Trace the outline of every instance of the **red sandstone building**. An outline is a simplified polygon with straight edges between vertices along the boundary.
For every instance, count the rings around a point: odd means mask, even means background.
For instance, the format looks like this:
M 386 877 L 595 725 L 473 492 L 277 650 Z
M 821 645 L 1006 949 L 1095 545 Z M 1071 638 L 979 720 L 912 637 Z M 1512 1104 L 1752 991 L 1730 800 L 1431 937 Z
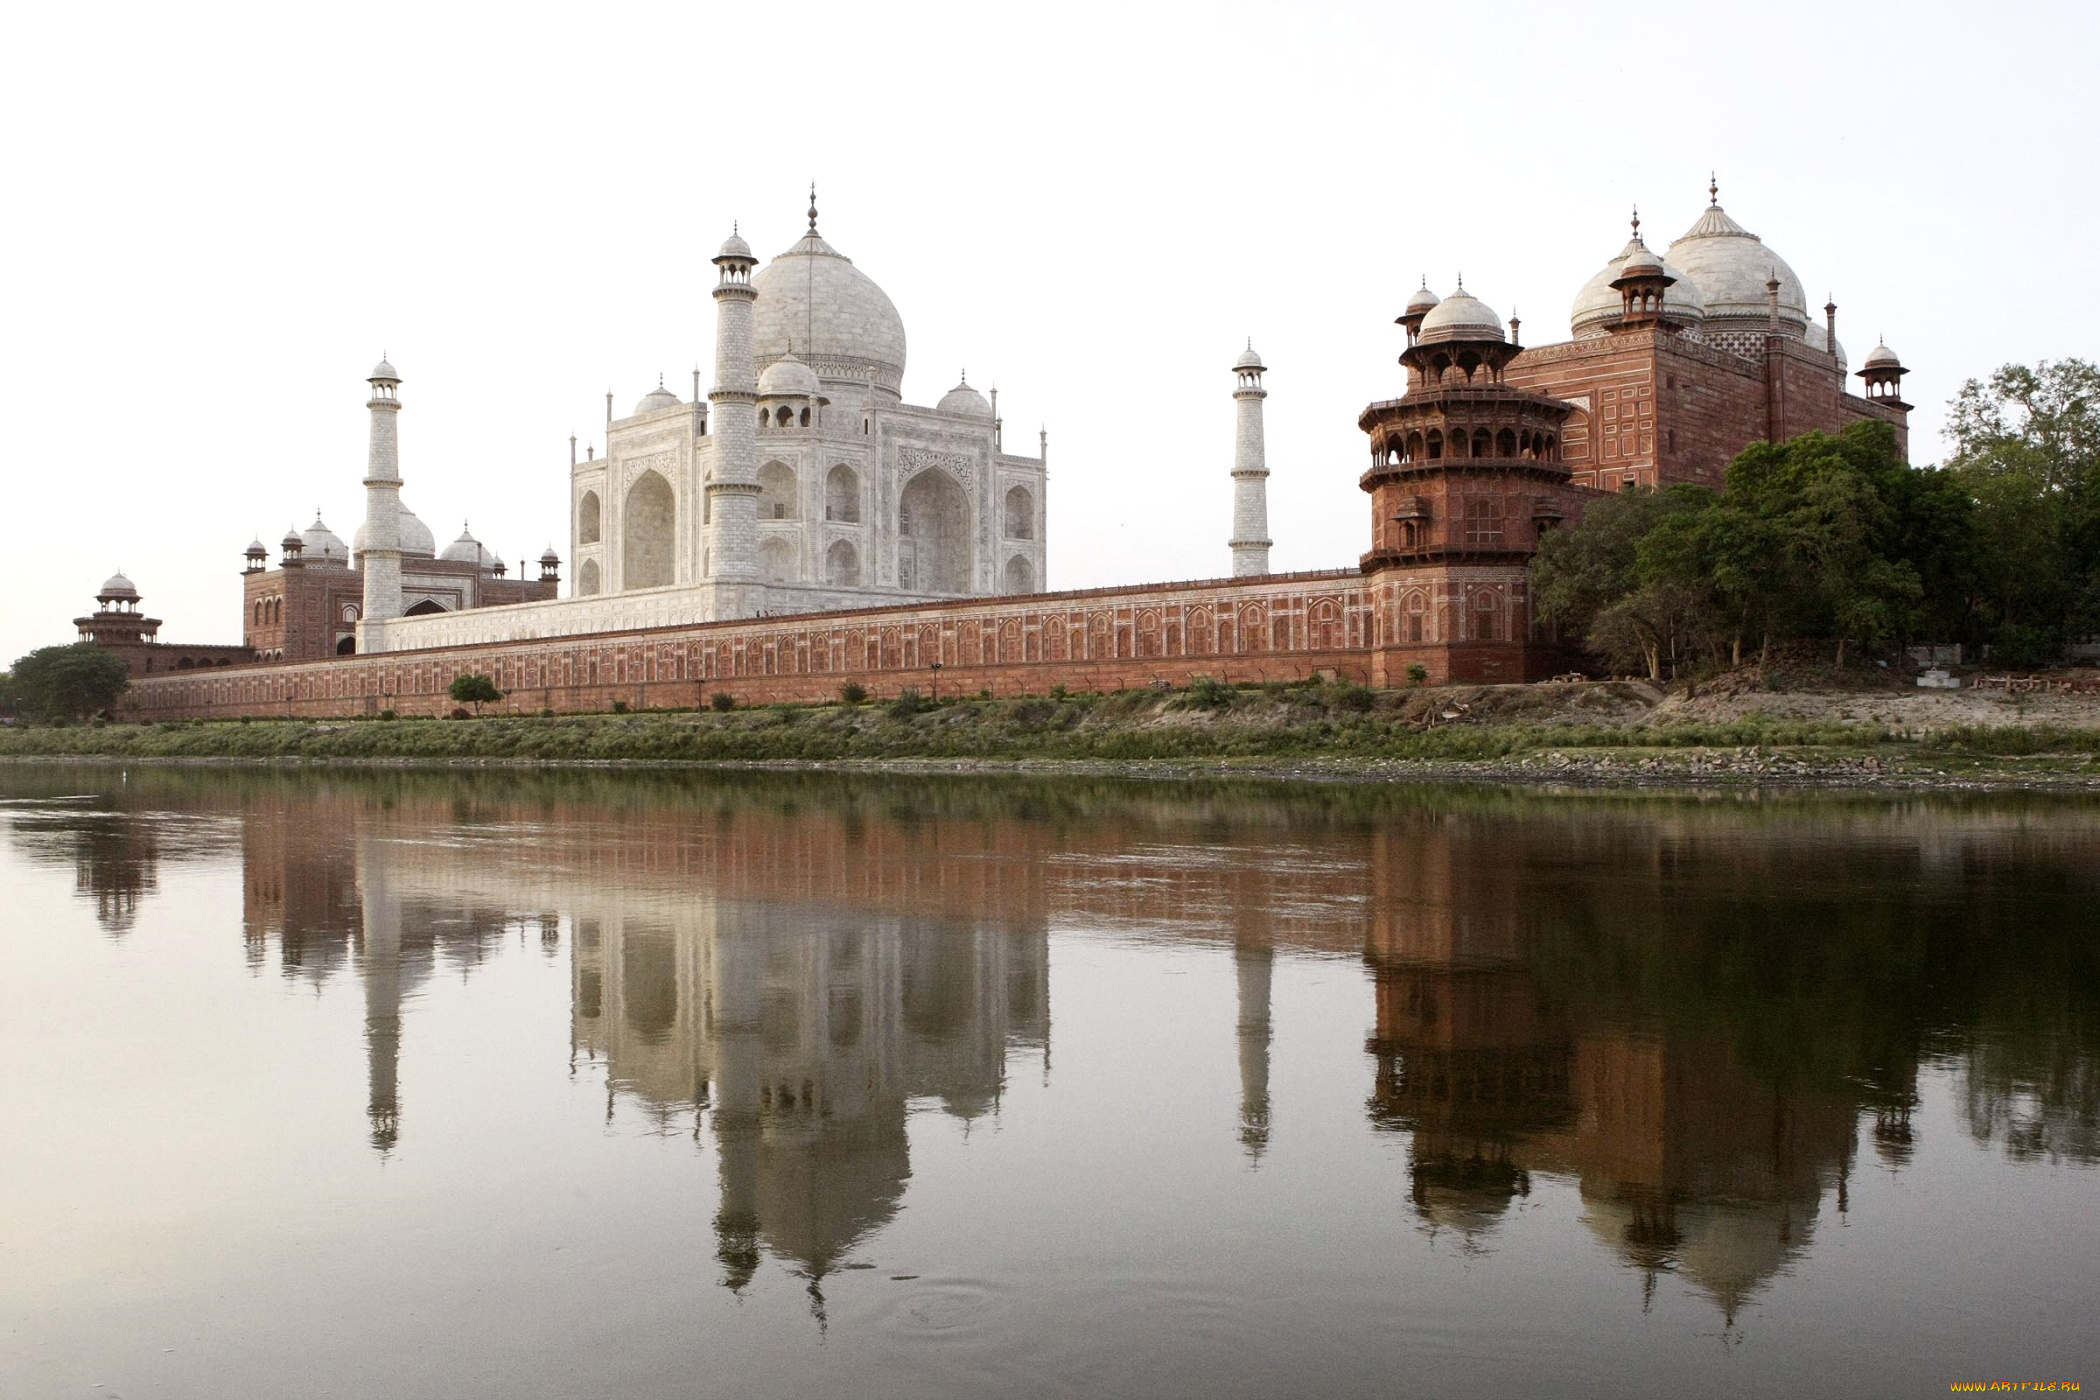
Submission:
M 130 579 L 120 572 L 106 580 L 96 597 L 97 609 L 93 614 L 74 619 L 78 642 L 108 650 L 123 659 L 132 677 L 249 663 L 256 658 L 245 646 L 163 643 L 157 639 L 161 620 L 142 613 L 142 597 Z
M 1204 674 L 1235 682 L 1335 675 L 1374 685 L 1535 679 L 1566 668 L 1571 657 L 1539 635 L 1526 588 L 1526 568 L 1542 532 L 1577 519 L 1597 493 L 1691 482 L 1721 487 L 1726 466 L 1747 444 L 1878 420 L 1907 440 L 1901 364 L 1884 344 L 1867 357 L 1854 395 L 1831 303 L 1812 315 L 1798 276 L 1734 219 L 1711 203 L 1663 256 L 1635 236 L 1576 295 L 1568 341 L 1533 348 L 1464 287 L 1443 301 L 1423 289 L 1403 311 L 1405 393 L 1360 412 L 1372 459 L 1360 482 L 1373 504 L 1369 547 L 1355 569 L 991 598 L 713 623 L 675 623 L 565 635 L 537 613 L 532 628 L 481 627 L 463 644 L 351 658 L 360 588 L 357 572 L 290 537 L 283 569 L 263 571 L 261 545 L 251 546 L 243 617 L 251 655 L 290 664 L 140 686 L 130 702 L 144 716 L 442 712 L 450 679 L 469 670 L 489 674 L 519 710 L 698 705 L 722 690 L 745 702 L 830 699 L 849 678 L 879 695 L 934 683 L 1006 694 L 1185 682 Z M 449 611 L 553 595 L 551 558 L 537 584 L 504 581 L 476 554 L 459 572 L 472 591 L 426 609 Z
M 318 516 L 305 532 L 287 531 L 278 569 L 267 568 L 267 548 L 258 540 L 247 546 L 243 576 L 243 629 L 247 647 L 260 662 L 305 661 L 352 654 L 363 601 L 362 542 L 348 548 Z M 540 557 L 537 580 L 527 580 L 524 560 L 512 579 L 504 562 L 466 530 L 440 554 L 428 527 L 403 508 L 401 522 L 403 583 L 408 615 L 420 616 L 556 598 L 559 561 L 550 548 Z

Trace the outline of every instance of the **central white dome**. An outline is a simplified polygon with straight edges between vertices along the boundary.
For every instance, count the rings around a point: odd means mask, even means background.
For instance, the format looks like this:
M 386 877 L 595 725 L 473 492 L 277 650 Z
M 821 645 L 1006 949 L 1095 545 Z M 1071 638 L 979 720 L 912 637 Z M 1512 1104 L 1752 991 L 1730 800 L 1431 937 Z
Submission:
M 754 276 L 754 356 L 761 367 L 794 352 L 825 378 L 860 380 L 872 372 L 880 385 L 899 391 L 906 363 L 906 335 L 900 315 L 882 289 L 812 230 Z
M 436 556 L 436 546 L 433 531 L 403 503 L 399 508 L 398 533 L 403 556 L 413 558 L 431 558 Z M 353 537 L 353 552 L 360 556 L 365 552 L 369 528 L 361 523 Z
M 1783 259 L 1735 221 L 1717 203 L 1709 207 L 1682 237 L 1671 244 L 1667 257 L 1668 266 L 1689 274 L 1698 284 L 1708 321 L 1731 320 L 1763 326 L 1769 319 L 1768 281 L 1776 276 L 1779 282 L 1779 312 L 1781 320 L 1799 335 L 1809 323 L 1807 303 L 1801 281 Z

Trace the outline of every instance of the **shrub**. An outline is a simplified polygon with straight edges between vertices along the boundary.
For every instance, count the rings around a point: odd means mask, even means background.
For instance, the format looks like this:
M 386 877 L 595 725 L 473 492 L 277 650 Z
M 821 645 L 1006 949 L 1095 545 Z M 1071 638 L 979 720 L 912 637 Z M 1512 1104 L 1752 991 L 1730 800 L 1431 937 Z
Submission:
M 906 687 L 889 706 L 889 713 L 892 718 L 905 720 L 934 707 L 915 687 Z
M 1344 679 L 1335 682 L 1329 687 L 1324 698 L 1329 708 L 1358 713 L 1368 712 L 1375 704 L 1375 693 L 1367 688 Z
M 1049 693 L 1052 699 L 1060 703 L 1064 702 L 1069 696 L 1068 688 L 1062 684 L 1057 684 L 1052 687 Z
M 1410 686 L 1418 687 L 1424 684 L 1428 679 L 1429 673 L 1425 665 L 1418 663 L 1410 663 L 1406 669 L 1406 676 Z
M 454 677 L 448 688 L 448 697 L 460 704 L 471 704 L 477 717 L 482 704 L 499 701 L 503 695 L 488 675 L 476 673 L 470 673 Z
M 612 702 L 611 711 L 615 714 L 630 714 L 630 705 L 623 699 L 616 699 Z
M 724 691 L 718 691 L 711 696 L 709 701 L 711 708 L 717 712 L 726 713 L 735 709 L 737 701 L 731 693 Z
M 456 707 L 451 710 L 449 717 L 454 720 L 467 720 L 471 718 L 469 711 L 462 707 Z
M 838 686 L 838 694 L 843 703 L 850 706 L 856 706 L 865 702 L 869 696 L 865 686 L 853 681 L 847 681 Z
M 1206 675 L 1198 675 L 1191 683 L 1188 690 L 1188 703 L 1197 708 L 1208 710 L 1220 710 L 1229 708 L 1234 699 L 1234 688 L 1216 678 Z
M 392 721 L 398 718 L 397 711 L 391 708 L 387 708 L 379 711 L 378 718 L 385 721 Z M 243 717 L 243 722 L 246 722 L 246 717 Z

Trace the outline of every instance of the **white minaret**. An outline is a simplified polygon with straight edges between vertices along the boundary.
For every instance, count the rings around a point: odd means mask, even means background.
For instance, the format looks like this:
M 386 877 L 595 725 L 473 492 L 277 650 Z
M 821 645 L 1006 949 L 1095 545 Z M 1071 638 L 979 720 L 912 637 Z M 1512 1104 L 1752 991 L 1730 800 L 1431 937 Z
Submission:
M 748 244 L 734 231 L 713 260 L 721 272 L 713 295 L 718 303 L 714 385 L 709 393 L 710 429 L 715 441 L 714 478 L 708 485 L 708 574 L 726 583 L 756 582 L 758 573 L 756 406 L 756 377 L 753 353 L 753 307 L 757 295 L 751 281 L 756 261 Z M 748 615 L 756 602 L 732 596 L 720 596 L 716 618 Z
M 398 374 L 384 358 L 370 373 L 368 468 L 364 482 L 367 508 L 362 559 L 363 595 L 362 620 L 374 621 L 400 617 L 403 612 L 401 561 L 398 438 Z
M 1230 543 L 1235 577 L 1269 574 L 1269 551 L 1273 542 L 1268 538 L 1265 455 L 1262 401 L 1266 398 L 1261 379 L 1265 367 L 1249 341 L 1247 349 L 1235 363 L 1237 420 L 1234 478 L 1234 536 Z

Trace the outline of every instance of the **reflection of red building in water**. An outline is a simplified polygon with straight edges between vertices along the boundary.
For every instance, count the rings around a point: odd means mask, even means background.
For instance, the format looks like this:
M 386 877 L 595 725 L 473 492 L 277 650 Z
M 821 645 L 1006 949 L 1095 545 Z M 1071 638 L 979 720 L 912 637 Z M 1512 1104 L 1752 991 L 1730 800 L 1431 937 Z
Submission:
M 1852 1104 L 1784 1094 L 1749 1077 L 1728 1047 L 1657 1027 L 1588 1024 L 1552 1002 L 1531 966 L 1530 891 L 1481 832 L 1441 826 L 1389 837 L 1373 853 L 1373 910 L 1366 955 L 1375 979 L 1377 1022 L 1368 1046 L 1377 1063 L 1369 1112 L 1379 1125 L 1411 1132 L 1412 1198 L 1425 1221 L 1478 1240 L 1541 1171 L 1576 1176 L 1588 1227 L 1647 1276 L 1674 1271 L 1690 1279 L 1728 1315 L 1809 1243 L 1826 1189 L 1842 1190 L 1855 1146 Z

